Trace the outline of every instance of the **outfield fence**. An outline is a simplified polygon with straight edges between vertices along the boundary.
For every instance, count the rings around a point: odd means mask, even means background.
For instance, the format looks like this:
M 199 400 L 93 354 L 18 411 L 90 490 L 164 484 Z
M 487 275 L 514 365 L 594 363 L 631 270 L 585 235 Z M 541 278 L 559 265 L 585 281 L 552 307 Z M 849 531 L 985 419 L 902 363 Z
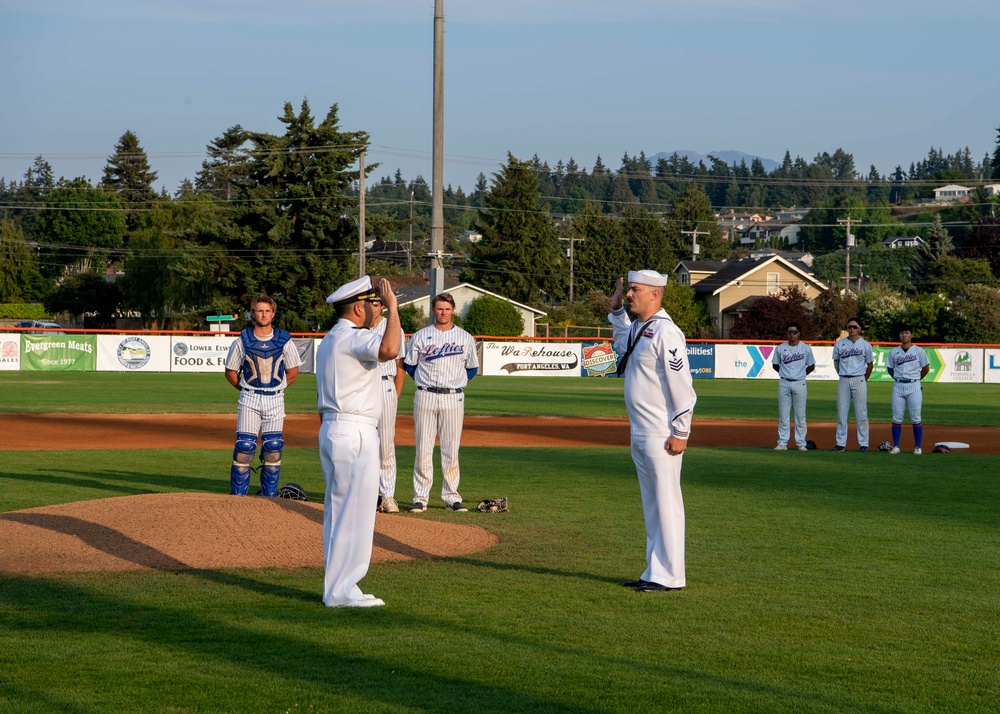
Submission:
M 198 332 L 156 332 L 126 333 L 111 331 L 66 330 L 62 331 L 0 331 L 0 371 L 201 372 L 223 372 L 230 344 L 240 333 Z M 565 339 L 536 340 L 487 336 L 477 338 L 481 374 L 503 376 L 615 377 L 619 357 L 608 339 L 569 341 Z M 692 376 L 699 379 L 778 379 L 770 364 L 776 342 L 745 342 L 729 340 L 690 340 L 687 348 Z M 969 345 L 935 344 L 923 346 L 931 363 L 926 382 L 1000 383 L 1000 345 Z M 832 343 L 811 343 L 817 364 L 809 380 L 837 380 L 832 361 Z M 299 333 L 292 339 L 302 357 L 302 373 L 314 373 L 314 356 L 322 334 Z M 884 364 L 894 343 L 875 343 L 873 381 L 891 381 Z

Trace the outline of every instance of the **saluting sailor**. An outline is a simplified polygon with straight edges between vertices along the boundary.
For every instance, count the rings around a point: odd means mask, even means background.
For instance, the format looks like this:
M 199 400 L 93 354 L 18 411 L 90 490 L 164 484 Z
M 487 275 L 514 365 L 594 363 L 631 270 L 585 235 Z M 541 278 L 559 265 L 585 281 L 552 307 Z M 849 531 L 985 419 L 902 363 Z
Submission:
M 623 279 L 619 279 L 611 303 L 612 311 L 608 317 L 613 327 L 614 350 L 623 356 L 619 363 L 619 374 L 625 377 L 624 391 L 631 432 L 631 450 L 638 477 L 645 523 L 647 568 L 638 579 L 623 584 L 640 592 L 678 591 L 686 585 L 685 560 L 685 515 L 680 484 L 682 459 L 688 441 L 696 398 L 687 353 L 685 336 L 661 306 L 667 277 L 651 270 L 629 271 L 627 299 L 637 322 L 630 321 L 623 305 Z
M 257 446 L 258 432 L 262 437 L 260 474 L 261 496 L 277 497 L 283 447 L 284 390 L 297 379 L 301 360 L 290 333 L 272 326 L 276 310 L 276 302 L 268 296 L 258 296 L 251 304 L 252 327 L 245 328 L 230 347 L 225 364 L 225 375 L 230 384 L 240 391 L 235 444 L 231 473 L 231 495 L 248 495 L 251 467 Z
M 321 421 L 319 435 L 320 459 L 326 485 L 323 522 L 324 574 L 323 603 L 331 607 L 371 607 L 384 605 L 384 601 L 361 591 L 357 584 L 367 573 L 371 559 L 379 482 L 380 446 L 378 426 L 382 409 L 380 364 L 396 359 L 400 351 L 402 337 L 396 300 L 388 280 L 380 279 L 377 289 L 366 275 L 339 288 L 326 299 L 333 304 L 338 320 L 316 349 L 318 405 Z M 383 305 L 387 309 L 385 330 L 381 335 L 370 329 Z

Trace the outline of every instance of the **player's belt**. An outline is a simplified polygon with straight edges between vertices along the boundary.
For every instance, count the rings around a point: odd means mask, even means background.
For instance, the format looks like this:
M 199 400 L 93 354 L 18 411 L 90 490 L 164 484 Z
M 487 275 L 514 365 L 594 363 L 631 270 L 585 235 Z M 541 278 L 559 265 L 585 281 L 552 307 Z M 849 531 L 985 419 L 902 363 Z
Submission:
M 802 381 L 802 379 L 796 379 L 786 378 L 782 377 L 781 380 L 786 381 L 793 382 Z
M 391 377 L 386 375 L 382 375 L 381 378 L 383 380 L 390 380 L 393 378 Z
M 349 422 L 365 424 L 371 426 L 378 426 L 378 420 L 374 418 L 337 412 L 322 412 L 322 422 L 329 422 L 333 421 L 340 422 Z
M 918 381 L 920 380 L 912 379 L 896 379 L 895 381 L 899 383 L 913 383 Z
M 451 388 L 429 387 L 422 387 L 418 386 L 417 389 L 421 391 L 425 391 L 436 394 L 443 394 L 462 393 L 464 388 L 449 389 Z
M 282 390 L 270 390 L 250 389 L 246 389 L 243 391 L 247 391 L 253 394 L 264 395 L 271 396 L 280 394 Z

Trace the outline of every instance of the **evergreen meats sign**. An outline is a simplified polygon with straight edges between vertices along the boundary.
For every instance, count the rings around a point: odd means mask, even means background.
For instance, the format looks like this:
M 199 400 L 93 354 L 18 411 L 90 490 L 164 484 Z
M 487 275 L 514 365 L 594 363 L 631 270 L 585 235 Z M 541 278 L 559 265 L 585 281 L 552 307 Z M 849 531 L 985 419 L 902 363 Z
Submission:
M 22 334 L 21 370 L 34 371 L 92 371 L 96 369 L 96 337 L 54 334 L 40 335 L 32 335 Z

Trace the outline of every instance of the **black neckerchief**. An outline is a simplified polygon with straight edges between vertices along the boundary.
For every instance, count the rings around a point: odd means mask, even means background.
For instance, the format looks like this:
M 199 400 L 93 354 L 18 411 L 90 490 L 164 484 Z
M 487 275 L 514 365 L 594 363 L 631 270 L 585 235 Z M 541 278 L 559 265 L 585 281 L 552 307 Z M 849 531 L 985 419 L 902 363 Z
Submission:
M 654 315 L 637 330 L 634 334 L 630 335 L 626 352 L 619 361 L 616 370 L 616 374 L 619 378 L 623 375 L 629 358 L 637 345 L 642 334 L 652 321 L 658 319 L 662 319 Z

